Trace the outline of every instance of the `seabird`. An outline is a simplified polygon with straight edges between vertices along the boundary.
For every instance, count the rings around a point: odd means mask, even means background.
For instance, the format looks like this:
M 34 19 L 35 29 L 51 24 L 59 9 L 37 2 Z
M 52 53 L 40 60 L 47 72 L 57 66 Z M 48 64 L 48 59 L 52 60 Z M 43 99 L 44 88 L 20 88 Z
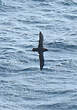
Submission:
M 39 41 L 38 48 L 33 48 L 32 51 L 38 52 L 39 56 L 40 64 L 40 70 L 42 70 L 44 65 L 44 59 L 43 52 L 48 51 L 48 49 L 44 48 L 43 47 L 43 35 L 41 31 L 39 34 Z

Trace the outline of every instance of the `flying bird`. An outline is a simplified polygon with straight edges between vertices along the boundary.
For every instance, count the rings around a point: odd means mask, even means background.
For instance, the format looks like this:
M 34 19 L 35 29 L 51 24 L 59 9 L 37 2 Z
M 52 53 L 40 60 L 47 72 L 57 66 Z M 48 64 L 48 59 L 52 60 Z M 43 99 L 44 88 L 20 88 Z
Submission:
M 41 31 L 39 34 L 39 41 L 38 48 L 33 48 L 32 51 L 37 52 L 38 52 L 39 56 L 40 64 L 40 70 L 42 70 L 44 65 L 44 59 L 43 52 L 48 51 L 48 49 L 44 48 L 43 45 L 43 35 Z

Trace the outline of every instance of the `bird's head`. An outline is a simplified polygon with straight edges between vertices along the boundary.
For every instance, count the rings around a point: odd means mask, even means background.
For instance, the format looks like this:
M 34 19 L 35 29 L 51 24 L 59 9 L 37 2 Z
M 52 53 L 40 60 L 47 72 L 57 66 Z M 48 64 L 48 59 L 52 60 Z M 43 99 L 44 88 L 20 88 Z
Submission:
M 32 51 L 38 51 L 38 48 L 33 48 Z
M 35 48 L 33 48 L 32 51 L 35 51 Z

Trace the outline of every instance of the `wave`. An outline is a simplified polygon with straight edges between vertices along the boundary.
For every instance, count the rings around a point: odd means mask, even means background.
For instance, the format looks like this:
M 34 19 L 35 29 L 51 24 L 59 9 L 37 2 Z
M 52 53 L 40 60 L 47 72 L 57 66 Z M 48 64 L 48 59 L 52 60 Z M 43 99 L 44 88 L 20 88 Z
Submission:
M 69 1 L 65 0 L 62 0 L 58 3 L 61 4 L 65 6 L 70 6 L 75 4 L 77 3 L 73 1 L 75 0 L 67 0 Z
M 43 2 L 47 0 L 31 0 L 34 1 Z
M 21 6 L 14 6 L 6 5 L 1 3 L 0 6 L 1 6 L 0 9 L 1 12 L 17 12 L 21 10 L 23 10 Z
M 47 44 L 49 48 L 53 48 L 53 50 L 51 50 L 56 52 L 61 50 L 59 49 L 63 50 L 61 49 L 72 51 L 73 50 L 77 50 L 77 45 L 75 44 L 68 43 L 59 41 L 55 42 L 57 41 L 53 42 Z M 57 50 L 58 49 L 60 50 Z
M 2 5 L 2 1 L 0 0 L 0 5 Z
M 77 92 L 77 90 L 70 89 L 72 90 L 57 90 L 59 91 L 51 90 L 53 91 L 49 90 L 51 91 L 47 90 L 34 90 L 34 92 L 38 92 L 38 93 L 46 95 L 46 94 L 49 95 L 65 95 L 69 94 L 69 96 L 72 92 L 73 93 Z
M 64 109 L 68 108 L 68 104 L 64 103 L 56 103 L 52 104 L 53 103 L 49 104 L 45 104 L 39 105 L 37 106 L 37 110 L 39 109 L 42 110 L 66 110 Z
M 70 20 L 76 20 L 77 19 L 77 15 L 76 15 L 70 14 L 72 15 L 64 15 L 64 17 Z

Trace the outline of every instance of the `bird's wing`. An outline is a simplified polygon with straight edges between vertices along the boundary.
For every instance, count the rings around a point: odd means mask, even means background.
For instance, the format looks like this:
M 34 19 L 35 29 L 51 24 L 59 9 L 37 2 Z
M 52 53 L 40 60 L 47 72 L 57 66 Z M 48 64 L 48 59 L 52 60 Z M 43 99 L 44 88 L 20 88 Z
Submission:
M 42 70 L 44 65 L 44 59 L 43 52 L 39 54 L 40 66 L 40 70 Z
M 43 35 L 40 31 L 39 36 L 39 43 L 38 47 L 41 47 L 42 49 L 43 45 Z

